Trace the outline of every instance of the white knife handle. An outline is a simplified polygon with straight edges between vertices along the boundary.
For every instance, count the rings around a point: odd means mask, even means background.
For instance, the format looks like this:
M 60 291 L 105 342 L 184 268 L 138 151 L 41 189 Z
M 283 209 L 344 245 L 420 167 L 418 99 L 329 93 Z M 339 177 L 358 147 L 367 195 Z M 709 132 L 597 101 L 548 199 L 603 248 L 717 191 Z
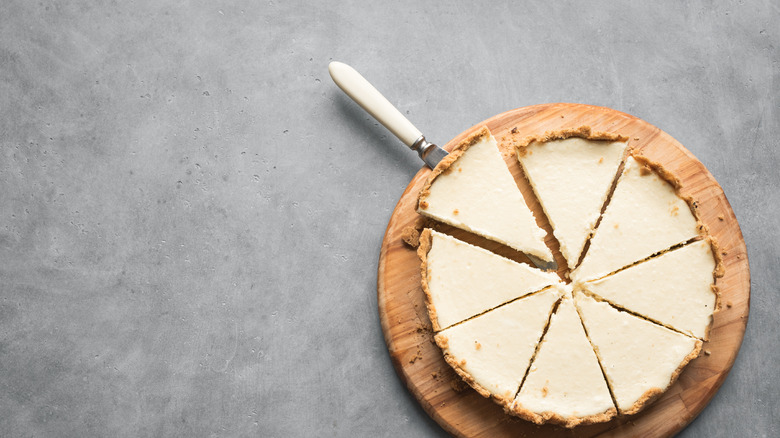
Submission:
M 334 82 L 353 100 L 409 147 L 411 147 L 422 137 L 422 133 L 405 117 L 374 87 L 359 73 L 347 64 L 333 61 L 329 65 L 329 72 Z

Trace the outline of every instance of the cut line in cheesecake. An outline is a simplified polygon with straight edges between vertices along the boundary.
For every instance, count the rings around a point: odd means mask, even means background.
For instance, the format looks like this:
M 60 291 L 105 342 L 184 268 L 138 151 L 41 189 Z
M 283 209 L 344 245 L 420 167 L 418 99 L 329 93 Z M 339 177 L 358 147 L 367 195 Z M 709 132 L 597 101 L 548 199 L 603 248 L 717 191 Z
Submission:
M 552 310 L 560 298 L 560 290 L 556 288 L 549 288 L 544 291 L 492 310 L 480 316 L 445 329 L 435 335 L 434 340 L 443 352 L 445 360 L 456 372 L 462 378 L 482 396 L 492 398 L 500 404 L 507 406 L 512 400 L 521 382 L 521 377 L 536 350 L 536 346 L 540 341 Z
M 706 234 L 706 227 L 700 222 L 691 198 L 680 195 L 680 181 L 659 164 L 637 155 L 627 157 L 624 170 L 618 181 L 614 192 L 604 212 L 602 220 L 591 241 L 589 249 L 582 262 L 570 275 L 580 281 L 585 281 L 604 276 L 621 268 L 673 246 Z
M 702 345 L 701 340 L 688 336 L 618 310 L 604 302 L 600 302 L 580 293 L 575 293 L 575 302 L 582 322 L 587 331 L 595 353 L 601 365 L 619 411 L 624 415 L 636 414 L 650 404 L 654 398 L 663 393 L 671 386 L 688 363 L 699 355 Z
M 575 291 L 598 302 L 607 304 L 615 310 L 629 314 L 635 317 L 665 328 L 691 338 L 698 339 L 697 337 L 646 316 L 633 311 L 602 297 L 599 295 L 583 287 L 577 287 Z
M 560 282 L 558 275 L 552 272 L 544 272 L 530 266 L 512 261 L 482 248 L 474 246 L 445 234 L 426 228 L 420 236 L 420 243 L 417 251 L 421 262 L 420 270 L 422 287 L 425 294 L 426 304 L 434 331 L 439 331 L 459 322 L 508 302 Z
M 516 157 L 541 206 L 553 229 L 553 233 L 559 244 L 560 250 L 567 262 L 569 269 L 573 269 L 579 260 L 585 243 L 593 232 L 615 181 L 619 175 L 618 170 L 622 164 L 628 147 L 628 137 L 613 133 L 594 131 L 587 125 L 574 128 L 549 131 L 541 135 L 530 135 L 514 143 Z
M 712 238 L 699 239 L 641 262 L 602 278 L 579 284 L 579 287 L 614 306 L 687 335 L 707 340 L 714 314 L 719 308 L 719 295 L 716 281 L 723 273 L 722 261 L 719 254 L 717 245 Z
M 548 316 L 548 318 L 538 342 L 537 343 L 532 356 L 526 368 L 522 378 L 519 386 L 513 397 L 514 400 L 519 393 L 521 388 L 527 377 L 531 367 L 538 353 L 541 343 L 548 331 L 552 320 L 553 315 L 556 313 L 563 299 L 563 293 L 561 297 L 557 300 L 553 306 Z

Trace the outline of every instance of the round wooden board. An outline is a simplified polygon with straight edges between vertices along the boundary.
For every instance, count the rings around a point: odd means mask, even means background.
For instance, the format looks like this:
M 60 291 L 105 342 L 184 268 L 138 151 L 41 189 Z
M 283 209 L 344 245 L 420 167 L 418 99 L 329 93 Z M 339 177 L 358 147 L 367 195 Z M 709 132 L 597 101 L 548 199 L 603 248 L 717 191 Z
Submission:
M 415 250 L 404 243 L 401 237 L 404 229 L 415 225 L 419 217 L 415 210 L 417 196 L 430 170 L 426 166 L 412 180 L 401 197 L 388 224 L 381 250 L 378 272 L 378 307 L 385 338 L 395 369 L 428 414 L 446 430 L 456 436 L 554 436 L 580 437 L 603 436 L 670 436 L 681 430 L 700 413 L 722 384 L 731 368 L 742 342 L 749 311 L 750 281 L 746 247 L 736 218 L 720 186 L 702 163 L 673 138 L 653 125 L 630 115 L 607 108 L 576 104 L 559 103 L 524 107 L 495 116 L 462 133 L 444 146 L 448 151 L 479 126 L 486 125 L 497 139 L 510 169 L 541 226 L 548 231 L 548 243 L 554 251 L 559 266 L 566 267 L 552 236 L 551 230 L 509 146 L 514 127 L 518 138 L 547 131 L 589 125 L 593 130 L 615 132 L 628 136 L 630 146 L 675 174 L 682 182 L 682 194 L 692 196 L 697 203 L 700 217 L 720 244 L 726 275 L 716 281 L 721 294 L 721 308 L 714 317 L 710 341 L 704 343 L 703 354 L 690 363 L 673 386 L 649 407 L 637 415 L 615 419 L 607 423 L 580 427 L 570 430 L 551 425 L 539 426 L 505 414 L 498 405 L 467 387 L 444 361 L 441 351 L 434 343 L 420 283 L 420 263 Z M 446 228 L 453 234 L 520 261 L 525 258 L 519 254 L 507 254 L 507 249 L 483 239 L 473 242 L 474 238 L 451 228 Z

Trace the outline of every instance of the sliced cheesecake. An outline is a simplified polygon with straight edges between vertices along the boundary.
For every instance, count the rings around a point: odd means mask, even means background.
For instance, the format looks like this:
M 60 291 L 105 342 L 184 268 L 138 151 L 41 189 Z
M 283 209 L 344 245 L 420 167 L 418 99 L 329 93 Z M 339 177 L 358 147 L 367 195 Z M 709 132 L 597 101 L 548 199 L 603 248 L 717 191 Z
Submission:
M 629 157 L 599 226 L 590 242 L 590 246 L 581 265 L 571 275 L 572 280 L 581 282 L 602 277 L 619 269 L 698 236 L 700 231 L 700 226 L 687 201 L 678 195 L 679 182 L 660 166 L 641 157 Z
M 615 415 L 616 411 L 601 369 L 593 349 L 587 338 L 569 291 L 551 319 L 549 327 L 540 345 L 524 382 L 510 409 L 516 415 L 538 424 L 553 422 L 567 427 L 607 421 Z
M 625 312 L 619 311 L 605 302 L 600 302 L 581 293 L 575 293 L 576 302 L 589 338 L 598 356 L 620 412 L 627 415 L 637 413 L 656 396 L 664 392 L 676 379 L 683 368 L 691 360 L 697 357 L 701 349 L 702 341 L 671 330 Z
M 505 162 L 502 157 L 495 139 L 487 128 L 483 127 L 457 145 L 453 151 L 435 167 L 429 176 L 419 196 L 417 212 L 423 215 L 474 233 L 547 261 L 553 261 L 552 254 L 544 242 L 546 233 L 537 224 Z
M 426 228 L 421 235 L 418 253 L 422 261 L 421 270 L 422 284 L 433 328 L 438 331 L 504 303 L 554 284 L 560 283 L 560 278 L 553 272 L 545 272 L 524 264 L 518 263 L 449 236 Z
M 588 237 L 592 233 L 624 156 L 628 139 L 619 135 L 599 132 L 591 132 L 590 127 L 585 126 L 575 129 L 549 132 L 541 136 L 529 137 L 516 145 L 517 157 L 552 226 L 554 234 L 560 244 L 560 249 L 570 269 L 575 267 Z
M 701 240 L 692 243 L 595 281 L 585 283 L 581 286 L 594 294 L 622 308 L 698 338 L 707 339 L 713 313 L 717 307 L 717 293 L 715 287 L 715 278 L 719 273 L 719 266 L 709 240 Z
M 554 304 L 562 296 L 558 287 L 552 287 L 536 294 L 522 298 L 439 332 L 435 337 L 435 341 L 444 352 L 445 359 L 463 379 L 482 395 L 486 397 L 492 397 L 506 407 L 511 402 L 519 386 L 548 320 Z

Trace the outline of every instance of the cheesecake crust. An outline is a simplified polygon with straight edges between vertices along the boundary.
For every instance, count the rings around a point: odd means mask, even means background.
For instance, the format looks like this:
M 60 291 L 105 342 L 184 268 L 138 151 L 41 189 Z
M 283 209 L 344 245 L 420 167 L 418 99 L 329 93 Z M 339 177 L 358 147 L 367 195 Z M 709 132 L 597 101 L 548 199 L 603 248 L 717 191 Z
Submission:
M 505 412 L 516 416 L 539 425 L 550 423 L 560 425 L 570 429 L 582 425 L 586 425 L 606 422 L 617 416 L 617 410 L 614 406 L 602 413 L 588 416 L 563 416 L 557 413 L 549 411 L 538 413 L 533 412 L 520 406 L 513 406 L 505 407 Z
M 577 137 L 588 140 L 621 142 L 630 140 L 629 138 L 620 134 L 600 131 L 593 131 L 590 126 L 584 125 L 575 128 L 571 128 L 554 131 L 548 131 L 540 135 L 531 135 L 513 143 L 514 148 L 519 156 L 523 156 L 528 152 L 526 148 L 535 143 L 543 144 L 555 140 L 561 140 L 573 137 Z
M 421 261 L 420 273 L 421 277 L 421 285 L 424 292 L 427 311 L 432 324 L 433 332 L 438 332 L 442 329 L 438 322 L 438 315 L 436 310 L 428 283 L 428 254 L 432 245 L 432 237 L 430 228 L 425 228 L 419 236 L 419 244 L 417 250 L 417 254 Z M 445 346 L 439 345 L 442 349 L 446 348 L 446 343 Z

